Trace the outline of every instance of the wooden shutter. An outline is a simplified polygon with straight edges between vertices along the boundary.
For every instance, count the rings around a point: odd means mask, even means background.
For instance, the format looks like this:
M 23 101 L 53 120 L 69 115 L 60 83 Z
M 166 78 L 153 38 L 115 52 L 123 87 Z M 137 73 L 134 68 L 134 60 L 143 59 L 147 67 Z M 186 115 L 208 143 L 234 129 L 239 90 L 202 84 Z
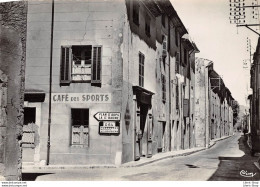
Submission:
M 102 51 L 100 50 L 102 49 L 101 46 L 93 46 L 92 55 L 93 53 L 92 58 L 92 66 L 91 83 L 94 84 L 101 84 L 102 69 L 101 66 L 102 68 L 101 60 L 102 56 L 101 55 Z
M 61 56 L 60 73 L 60 84 L 63 85 L 69 84 L 71 81 L 71 64 L 72 54 L 72 50 L 71 46 L 68 46 L 64 47 L 64 45 L 61 49 Z
M 185 117 L 189 117 L 189 99 L 183 99 L 183 116 Z

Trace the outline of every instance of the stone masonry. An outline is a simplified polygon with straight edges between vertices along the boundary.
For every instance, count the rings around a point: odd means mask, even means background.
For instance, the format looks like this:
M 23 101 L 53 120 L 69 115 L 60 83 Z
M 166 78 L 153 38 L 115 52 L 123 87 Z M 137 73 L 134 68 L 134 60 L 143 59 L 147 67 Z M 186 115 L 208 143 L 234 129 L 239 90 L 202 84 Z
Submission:
M 1 180 L 21 180 L 21 167 L 22 169 L 21 146 L 23 119 L 24 86 L 25 63 L 26 45 L 27 4 L 24 0 L 17 2 L 8 2 L 0 4 L 0 108 L 0 142 L 0 170 Z

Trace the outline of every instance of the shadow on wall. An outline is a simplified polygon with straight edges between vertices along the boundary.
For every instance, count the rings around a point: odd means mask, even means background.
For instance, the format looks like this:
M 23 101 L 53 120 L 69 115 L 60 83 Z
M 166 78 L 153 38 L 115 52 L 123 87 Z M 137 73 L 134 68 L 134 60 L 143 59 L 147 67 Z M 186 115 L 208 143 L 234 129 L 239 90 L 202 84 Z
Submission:
M 36 180 L 38 176 L 47 175 L 54 174 L 52 173 L 22 173 L 22 181 L 35 181 Z
M 258 170 L 253 163 L 253 162 L 257 161 L 258 157 L 252 157 L 250 153 L 250 149 L 247 144 L 247 138 L 246 136 L 242 136 L 238 141 L 239 147 L 240 150 L 244 152 L 245 155 L 241 157 L 219 157 L 220 164 L 219 162 L 218 168 L 215 172 L 208 180 L 209 181 L 259 181 L 260 179 L 260 174 Z M 252 174 L 255 176 L 250 176 Z

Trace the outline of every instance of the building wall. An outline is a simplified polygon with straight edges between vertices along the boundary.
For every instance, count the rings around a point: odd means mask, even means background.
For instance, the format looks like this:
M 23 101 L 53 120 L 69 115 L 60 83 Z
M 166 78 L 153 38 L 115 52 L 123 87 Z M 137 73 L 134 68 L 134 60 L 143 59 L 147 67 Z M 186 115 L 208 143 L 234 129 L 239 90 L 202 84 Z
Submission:
M 208 75 L 206 66 L 207 64 L 207 60 L 196 58 L 195 65 L 195 88 L 196 86 L 195 95 L 195 143 L 196 147 L 206 147 L 207 145 L 208 139 L 207 141 L 208 135 L 205 133 L 209 132 L 207 128 L 209 128 L 207 124 L 209 120 L 208 115 L 208 111 L 207 111 L 209 103 L 207 99 L 208 87 Z
M 0 175 L 5 176 L 0 180 L 21 180 L 21 150 L 22 128 L 23 122 L 24 78 L 25 63 L 26 37 L 26 25 L 27 3 L 23 1 L 17 2 L 0 3 L 0 39 L 1 41 L 0 48 L 0 104 L 1 108 L 0 113 L 1 120 L 0 131 L 1 136 L 0 145 Z
M 55 1 L 54 19 L 53 52 L 53 80 L 52 87 L 53 95 L 60 93 L 94 93 L 111 94 L 111 103 L 67 103 L 69 102 L 52 103 L 52 114 L 51 131 L 50 164 L 110 164 L 121 163 L 122 149 L 122 128 L 119 136 L 109 136 L 99 135 L 98 130 L 99 123 L 93 116 L 98 112 L 122 112 L 123 86 L 123 81 L 122 77 L 123 69 L 122 51 L 123 33 L 123 26 L 125 18 L 125 4 L 114 1 L 97 1 Z M 28 25 L 27 56 L 26 89 L 31 90 L 40 90 L 46 93 L 45 100 L 41 106 L 40 141 L 40 162 L 46 160 L 47 142 L 47 133 L 49 98 L 49 69 L 51 22 L 51 1 L 28 1 Z M 100 87 L 93 86 L 89 83 L 72 83 L 66 86 L 60 86 L 60 75 L 61 47 L 72 45 L 102 45 L 102 82 Z M 89 108 L 89 147 L 79 147 L 71 145 L 71 108 Z

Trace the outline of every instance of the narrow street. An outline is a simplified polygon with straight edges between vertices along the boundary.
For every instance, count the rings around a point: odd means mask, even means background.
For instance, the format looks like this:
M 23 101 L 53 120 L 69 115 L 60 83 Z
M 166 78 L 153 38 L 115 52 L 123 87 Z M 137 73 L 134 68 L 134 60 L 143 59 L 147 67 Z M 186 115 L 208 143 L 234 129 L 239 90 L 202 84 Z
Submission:
M 55 170 L 41 171 L 41 173 L 23 173 L 23 180 L 50 181 L 62 181 L 66 180 L 77 181 L 84 180 L 88 181 L 107 180 L 140 181 L 160 181 L 164 180 L 177 181 L 239 181 L 256 181 L 260 180 L 260 173 L 254 165 L 253 162 L 257 160 L 258 157 L 251 157 L 243 135 L 237 134 L 229 138 L 218 142 L 210 149 L 187 156 L 182 156 L 163 160 L 142 167 L 120 168 L 106 168 L 88 169 L 82 170 L 78 169 L 70 170 Z M 243 169 L 247 173 L 253 173 L 254 177 L 246 177 L 239 175 Z

